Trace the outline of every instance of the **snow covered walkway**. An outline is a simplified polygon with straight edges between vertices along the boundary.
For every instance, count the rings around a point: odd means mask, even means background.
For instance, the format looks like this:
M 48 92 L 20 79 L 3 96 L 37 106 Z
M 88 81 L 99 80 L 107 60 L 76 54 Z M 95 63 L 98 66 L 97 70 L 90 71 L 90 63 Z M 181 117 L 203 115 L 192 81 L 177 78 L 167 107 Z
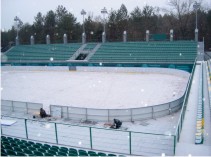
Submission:
M 175 156 L 184 156 L 188 155 L 197 156 L 195 155 L 204 156 L 211 155 L 211 145 L 205 143 L 200 145 L 196 145 L 195 142 L 196 121 L 197 110 L 198 100 L 198 88 L 199 80 L 200 76 L 199 76 L 201 68 L 201 65 L 196 65 L 195 72 L 194 77 L 193 75 L 193 80 L 190 92 L 189 100 L 188 101 L 186 113 L 183 124 L 183 128 L 181 134 L 179 142 L 177 143 L 176 152 Z M 208 103 L 205 103 L 205 106 L 209 106 L 208 105 Z M 205 117 L 207 113 L 205 110 Z M 207 125 L 206 123 L 209 121 L 205 122 L 205 125 Z M 205 121 L 207 119 L 206 117 Z M 206 101 L 206 96 L 205 99 Z M 206 111 L 206 107 L 205 108 Z

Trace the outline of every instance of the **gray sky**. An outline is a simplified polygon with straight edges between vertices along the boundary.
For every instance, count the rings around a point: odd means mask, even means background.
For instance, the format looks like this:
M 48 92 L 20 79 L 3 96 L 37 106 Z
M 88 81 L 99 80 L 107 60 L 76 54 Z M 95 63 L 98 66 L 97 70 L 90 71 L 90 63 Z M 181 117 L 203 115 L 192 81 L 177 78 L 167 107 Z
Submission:
M 115 10 L 120 8 L 121 4 L 125 4 L 128 10 L 128 12 L 131 12 L 137 5 L 141 8 L 147 4 L 151 6 L 166 7 L 168 7 L 167 2 L 168 4 L 168 0 L 1 0 L 1 29 L 3 30 L 7 30 L 11 28 L 14 23 L 14 17 L 17 16 L 24 22 L 22 23 L 28 23 L 32 24 L 37 13 L 40 12 L 43 14 L 47 14 L 47 11 L 51 10 L 55 11 L 58 5 L 62 5 L 76 17 L 78 22 L 82 22 L 82 17 L 80 13 L 81 9 L 85 9 L 87 13 L 92 12 L 94 16 L 97 16 L 102 14 L 100 12 L 103 7 L 105 7 L 109 10 L 111 10 L 111 8 Z M 205 2 L 206 6 L 210 6 L 211 9 L 211 0 L 202 0 Z

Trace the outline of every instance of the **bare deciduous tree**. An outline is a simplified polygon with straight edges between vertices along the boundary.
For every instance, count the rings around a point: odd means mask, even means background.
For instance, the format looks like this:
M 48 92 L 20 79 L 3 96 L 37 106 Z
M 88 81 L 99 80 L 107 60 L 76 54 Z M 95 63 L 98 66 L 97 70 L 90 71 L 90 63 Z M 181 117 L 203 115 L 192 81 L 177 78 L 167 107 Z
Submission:
M 175 24 L 175 28 L 176 27 L 179 29 L 181 37 L 184 39 L 185 39 L 188 31 L 188 24 L 190 20 L 191 16 L 191 12 L 193 11 L 193 7 L 192 7 L 195 0 L 169 0 L 168 3 L 171 8 L 169 11 L 170 15 L 179 21 Z M 199 1 L 201 2 L 203 0 Z

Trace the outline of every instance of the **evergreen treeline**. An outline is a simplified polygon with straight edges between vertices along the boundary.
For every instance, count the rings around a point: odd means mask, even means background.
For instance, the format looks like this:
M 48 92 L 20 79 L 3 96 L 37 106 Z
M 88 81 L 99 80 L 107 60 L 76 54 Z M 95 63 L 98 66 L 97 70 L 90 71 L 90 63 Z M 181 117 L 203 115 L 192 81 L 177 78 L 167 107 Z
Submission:
M 190 1 L 180 4 L 174 3 L 178 0 L 170 0 L 171 11 L 162 10 L 166 14 L 161 15 L 161 8 L 152 7 L 147 5 L 143 8 L 136 7 L 130 14 L 124 4 L 117 10 L 113 10 L 109 11 L 107 20 L 106 25 L 107 41 L 122 41 L 122 37 L 123 31 L 127 30 L 128 36 L 128 41 L 141 41 L 145 40 L 145 36 L 146 30 L 150 30 L 150 33 L 155 34 L 165 33 L 165 34 L 169 35 L 170 29 L 174 29 L 174 40 L 194 40 L 195 20 L 195 12 L 192 8 L 192 4 L 189 5 Z M 77 20 L 75 16 L 71 13 L 63 6 L 59 5 L 55 11 L 51 10 L 46 13 L 46 16 L 39 12 L 36 16 L 32 25 L 26 23 L 22 25 L 19 34 L 21 44 L 30 44 L 30 36 L 33 35 L 35 39 L 36 44 L 40 43 L 45 44 L 45 37 L 48 33 L 51 38 L 51 43 L 62 43 L 64 33 L 67 33 L 68 42 L 81 42 L 82 26 Z M 103 20 L 101 16 L 93 17 L 90 13 L 85 16 L 85 30 L 87 38 L 87 42 L 101 42 L 101 35 L 103 31 Z M 211 47 L 211 9 L 207 10 L 199 9 L 198 14 L 199 41 L 205 40 L 205 48 L 208 49 Z M 1 32 L 1 44 L 3 48 L 14 43 L 16 35 L 16 30 L 14 26 L 10 30 Z

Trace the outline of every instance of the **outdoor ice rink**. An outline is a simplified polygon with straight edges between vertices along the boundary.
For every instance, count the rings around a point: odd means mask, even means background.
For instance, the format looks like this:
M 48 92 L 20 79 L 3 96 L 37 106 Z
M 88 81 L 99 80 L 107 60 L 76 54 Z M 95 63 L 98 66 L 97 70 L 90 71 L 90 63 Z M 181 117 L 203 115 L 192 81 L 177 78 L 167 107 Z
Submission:
M 145 72 L 111 71 L 105 70 L 100 72 L 96 71 L 83 70 L 73 71 L 56 69 L 52 70 L 40 70 L 28 68 L 23 69 L 15 68 L 6 68 L 2 69 L 2 90 L 1 88 L 2 95 L 2 99 L 7 100 L 41 103 L 43 104 L 45 109 L 48 111 L 49 105 L 60 105 L 78 107 L 106 109 L 114 109 L 135 108 L 156 105 L 172 101 L 178 99 L 184 94 L 188 79 L 189 74 L 185 72 L 179 73 L 175 73 Z M 176 71 L 181 71 L 177 70 L 173 70 Z
M 107 109 L 113 109 L 136 108 L 160 104 L 175 100 L 179 98 L 184 94 L 189 76 L 189 73 L 182 71 L 173 69 L 151 68 L 79 68 L 75 71 L 70 71 L 66 68 L 62 67 L 42 67 L 41 69 L 38 67 L 2 67 L 2 99 L 27 102 L 43 103 L 44 109 L 49 112 L 49 105 L 59 105 L 79 107 Z M 132 148 L 132 154 L 141 155 L 159 155 L 163 153 L 167 155 L 173 155 L 174 149 L 174 140 L 173 136 L 177 125 L 180 111 L 163 117 L 132 122 L 123 122 L 122 129 L 117 132 L 114 130 L 104 128 L 104 122 L 98 122 L 92 126 L 92 135 L 93 149 L 129 154 L 129 131 L 140 132 L 131 134 L 132 138 L 131 144 Z M 57 124 L 58 134 L 60 144 L 68 145 L 70 140 L 72 141 L 71 145 L 77 147 L 90 148 L 89 133 L 89 126 L 80 122 L 75 122 L 70 120 L 65 122 L 69 125 Z M 48 142 L 55 143 L 55 135 L 53 123 L 34 121 L 30 119 L 27 120 L 28 134 L 30 139 L 34 140 L 43 141 L 42 137 L 48 138 Z M 18 121 L 12 129 L 5 127 L 2 132 L 14 136 L 18 135 L 25 138 L 24 121 L 20 119 L 14 119 Z M 2 117 L 7 119 L 10 117 Z M 57 122 L 61 122 L 58 118 Z

